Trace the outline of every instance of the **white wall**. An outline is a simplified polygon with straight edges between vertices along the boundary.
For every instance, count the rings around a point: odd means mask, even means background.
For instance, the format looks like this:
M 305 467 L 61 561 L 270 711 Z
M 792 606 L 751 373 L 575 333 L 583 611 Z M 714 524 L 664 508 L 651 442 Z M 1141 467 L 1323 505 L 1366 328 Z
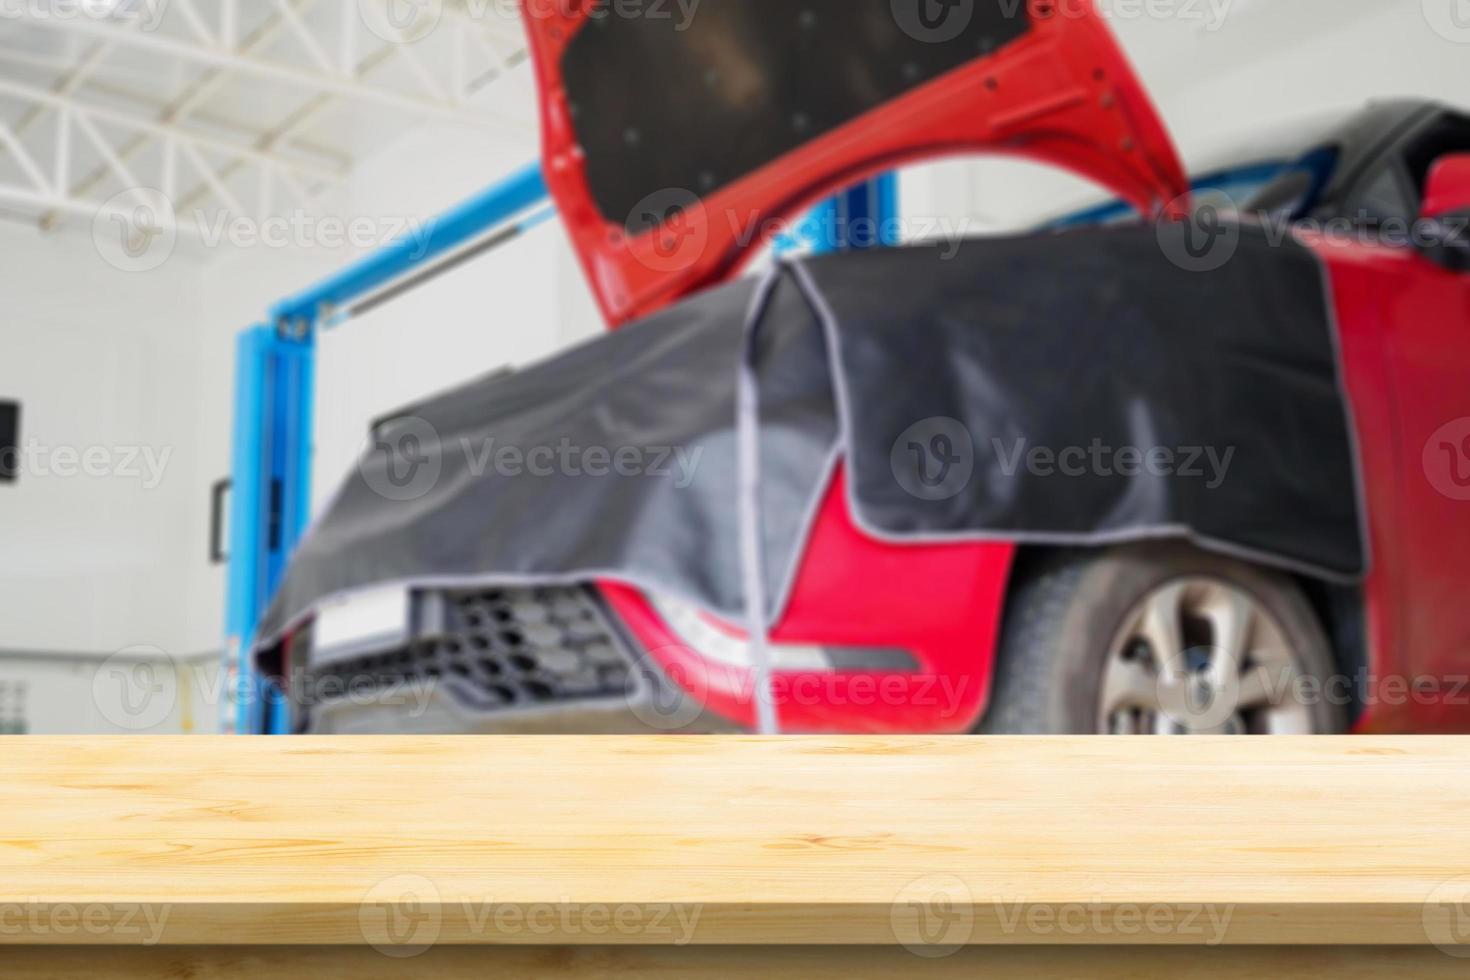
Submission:
M 0 222 L 0 274 L 5 304 L 0 326 L 0 397 L 23 402 L 21 439 L 36 451 L 23 458 L 19 482 L 0 486 L 0 650 L 108 652 L 143 643 L 177 651 L 187 641 L 180 624 L 179 601 L 186 570 L 204 564 L 204 552 L 188 546 L 196 420 L 192 410 L 199 385 L 196 334 L 187 326 L 200 320 L 199 266 L 181 257 L 149 273 L 121 271 L 104 262 L 88 233 L 44 235 L 30 228 Z M 162 468 L 156 480 L 142 464 L 146 453 Z

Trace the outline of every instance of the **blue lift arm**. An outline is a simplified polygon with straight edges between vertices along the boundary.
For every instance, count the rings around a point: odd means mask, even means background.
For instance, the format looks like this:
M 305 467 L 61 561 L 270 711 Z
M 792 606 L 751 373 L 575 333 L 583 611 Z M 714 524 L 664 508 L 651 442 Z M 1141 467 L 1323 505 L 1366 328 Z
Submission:
M 243 733 L 282 732 L 288 729 L 284 700 L 268 680 L 257 676 L 249 659 L 256 623 L 265 609 L 309 521 L 316 333 L 322 322 L 350 304 L 461 249 L 547 200 L 539 165 L 530 165 L 431 222 L 424 238 L 399 240 L 271 309 L 268 321 L 239 334 L 236 351 L 236 402 L 233 438 L 229 561 L 227 583 L 225 666 L 231 697 L 223 728 Z

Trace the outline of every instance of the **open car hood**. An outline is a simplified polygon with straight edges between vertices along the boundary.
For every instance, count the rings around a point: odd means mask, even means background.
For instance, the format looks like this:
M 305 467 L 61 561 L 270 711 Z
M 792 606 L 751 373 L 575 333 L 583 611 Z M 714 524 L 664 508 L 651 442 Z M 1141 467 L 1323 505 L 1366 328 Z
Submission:
M 1165 126 L 1092 0 L 729 0 L 684 4 L 661 0 L 627 8 L 600 0 L 521 0 L 540 89 L 545 177 L 605 315 L 615 327 L 721 279 L 803 207 L 860 180 L 904 162 L 962 151 L 1007 152 L 1058 165 L 1110 188 L 1149 215 L 1188 193 L 1187 180 Z

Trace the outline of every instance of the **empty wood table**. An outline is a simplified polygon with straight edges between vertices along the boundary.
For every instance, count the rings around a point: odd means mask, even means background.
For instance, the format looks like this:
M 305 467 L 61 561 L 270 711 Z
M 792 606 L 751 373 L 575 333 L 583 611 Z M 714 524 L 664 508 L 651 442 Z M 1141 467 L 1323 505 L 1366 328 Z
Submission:
M 477 977 L 485 975 L 567 977 L 887 977 L 1221 975 L 1375 976 L 1391 970 L 1446 977 L 1470 973 L 1470 739 L 1095 739 L 626 737 L 507 738 L 15 738 L 0 757 L 0 975 L 31 978 L 81 972 L 122 977 Z

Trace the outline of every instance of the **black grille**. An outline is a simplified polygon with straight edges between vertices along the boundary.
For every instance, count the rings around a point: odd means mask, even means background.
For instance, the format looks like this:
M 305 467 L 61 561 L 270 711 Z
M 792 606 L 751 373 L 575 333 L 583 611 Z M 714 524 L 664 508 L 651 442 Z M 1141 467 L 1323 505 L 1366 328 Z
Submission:
M 435 685 L 470 710 L 493 712 L 625 697 L 629 682 L 630 662 L 625 645 L 593 593 L 585 588 L 548 588 L 423 591 L 413 595 L 413 639 L 406 645 L 390 650 L 365 652 L 341 659 L 293 651 L 293 661 L 307 666 L 294 674 L 292 698 L 303 709 L 348 695 L 361 700 L 414 683 Z

